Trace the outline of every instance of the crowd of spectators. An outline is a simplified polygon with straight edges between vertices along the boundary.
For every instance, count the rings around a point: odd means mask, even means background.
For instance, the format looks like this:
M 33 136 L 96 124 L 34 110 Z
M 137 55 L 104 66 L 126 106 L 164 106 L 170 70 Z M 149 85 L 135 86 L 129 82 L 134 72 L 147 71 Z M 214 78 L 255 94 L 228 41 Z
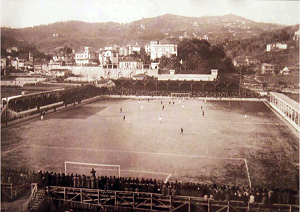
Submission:
M 44 93 L 25 96 L 20 97 L 13 99 L 9 101 L 9 109 L 18 112 L 24 111 L 36 108 L 38 109 L 42 106 L 48 105 L 63 101 L 65 105 L 72 104 L 76 102 L 80 103 L 82 100 L 101 95 L 105 94 L 127 96 L 131 95 L 138 96 L 170 96 L 171 98 L 171 93 L 188 93 L 191 98 L 204 97 L 223 98 L 227 97 L 236 98 L 258 98 L 261 96 L 256 93 L 246 91 L 238 92 L 232 92 L 208 91 L 203 92 L 201 91 L 192 91 L 194 92 L 186 91 L 172 91 L 160 90 L 156 91 L 150 90 L 138 90 L 127 88 L 117 88 L 109 90 L 109 92 L 107 88 L 101 88 L 90 85 L 86 85 L 73 88 L 57 91 L 48 92 Z
M 3 167 L 1 169 L 1 183 L 7 183 L 15 185 L 13 186 L 21 185 L 28 182 L 28 179 L 29 171 L 24 169 L 11 169 Z
M 171 97 L 172 92 L 173 93 L 183 93 L 188 94 L 192 98 L 202 97 L 223 98 L 260 98 L 260 94 L 248 91 L 235 92 L 231 92 L 211 91 L 204 91 L 206 92 L 198 91 L 192 91 L 194 92 L 181 90 L 182 91 L 170 91 L 160 90 L 156 91 L 148 90 L 135 90 L 128 88 L 116 88 L 114 89 L 109 91 L 109 94 L 112 95 L 128 96 L 132 95 L 137 96 L 167 96 Z
M 251 188 L 247 186 L 234 186 L 210 184 L 211 185 L 197 183 L 183 182 L 165 182 L 161 180 L 151 179 L 125 177 L 105 176 L 96 176 L 96 172 L 92 170 L 90 175 L 87 175 L 56 173 L 45 171 L 33 172 L 25 170 L 15 170 L 2 168 L 2 182 L 11 183 L 17 185 L 25 182 L 30 183 L 37 183 L 39 187 L 54 186 L 97 189 L 104 190 L 143 192 L 159 193 L 165 196 L 173 196 L 177 195 L 186 196 L 193 196 L 200 197 L 207 199 L 222 201 L 233 201 L 231 200 L 242 201 L 245 203 L 260 203 L 266 206 L 270 206 L 275 203 L 280 204 L 288 204 L 299 205 L 299 191 L 297 190 L 276 188 L 277 189 L 263 188 Z
M 81 100 L 87 99 L 93 97 L 101 95 L 106 93 L 107 88 L 101 88 L 90 85 L 84 85 L 86 86 L 81 86 L 58 91 L 53 91 L 44 93 L 28 95 L 9 100 L 9 109 L 14 110 L 12 111 L 19 112 L 24 111 L 36 108 L 38 109 L 42 106 L 48 105 L 56 103 L 63 101 L 65 105 L 67 104 L 71 104 L 75 102 L 81 102 Z

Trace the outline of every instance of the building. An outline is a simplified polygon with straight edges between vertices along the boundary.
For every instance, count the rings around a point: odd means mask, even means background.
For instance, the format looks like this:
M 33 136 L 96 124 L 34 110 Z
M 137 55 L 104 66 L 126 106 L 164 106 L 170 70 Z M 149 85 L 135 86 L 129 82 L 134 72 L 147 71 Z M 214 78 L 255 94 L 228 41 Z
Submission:
M 299 41 L 299 36 L 300 30 L 296 31 L 293 37 L 294 42 L 295 41 Z
M 251 58 L 249 57 L 245 59 L 246 64 L 249 65 L 256 65 L 260 63 L 261 62 L 257 59 L 255 58 Z
M 7 65 L 7 59 L 5 58 L 1 58 L 1 70 L 3 70 Z
M 151 41 L 150 43 L 151 53 L 150 58 L 151 60 L 155 60 L 156 58 L 160 58 L 163 56 L 165 56 L 169 58 L 172 56 L 170 55 L 176 55 L 177 57 L 177 45 L 171 44 L 167 41 L 163 41 L 159 42 L 155 41 Z
M 263 63 L 261 67 L 261 73 L 265 75 L 267 75 L 274 74 L 275 72 L 275 66 L 271 64 L 265 63 Z
M 130 55 L 134 53 L 135 52 L 136 52 L 140 53 L 141 49 L 141 48 L 142 47 L 138 46 L 127 45 L 127 51 L 128 55 Z
M 288 67 L 284 67 L 282 70 L 281 69 L 279 73 L 283 75 L 289 75 L 290 73 L 290 71 Z
M 119 47 L 115 45 L 113 46 L 107 46 L 103 49 L 106 51 L 108 50 L 113 51 L 118 51 L 119 49 Z
M 12 53 L 12 51 L 18 52 L 20 50 L 16 47 L 9 47 L 11 48 L 7 48 L 6 50 L 8 53 Z
M 127 47 L 120 47 L 119 50 L 119 54 L 120 56 L 124 56 L 128 55 L 128 52 Z
M 52 69 L 49 71 L 51 74 L 51 76 L 56 77 L 65 77 L 73 73 L 72 72 L 72 71 L 68 69 Z
M 248 65 L 246 62 L 246 60 L 242 59 L 235 59 L 233 62 L 234 67 L 244 67 Z
M 146 54 L 149 55 L 151 54 L 151 46 L 149 45 L 145 45 L 147 46 L 144 46 Z
M 275 44 L 267 44 L 266 49 L 267 52 L 275 50 L 283 50 L 287 49 L 287 44 L 277 43 Z
M 119 61 L 119 53 L 116 51 L 111 50 L 107 50 L 107 51 L 102 52 L 104 53 L 99 54 L 99 58 L 100 64 L 101 66 L 105 66 L 110 64 L 115 65 L 117 65 Z
M 216 69 L 212 69 L 211 72 L 211 74 L 174 74 L 174 71 L 170 71 L 170 74 L 164 74 L 158 75 L 157 79 L 161 81 L 178 81 L 176 80 L 183 81 L 213 81 L 217 79 L 218 75 L 218 70 Z
M 119 63 L 119 69 L 128 69 L 132 70 L 137 69 L 142 69 L 143 67 L 143 62 L 141 60 L 130 57 L 126 57 L 126 58 L 120 60 Z
M 79 53 L 75 54 L 75 63 L 78 65 L 97 65 L 99 61 L 99 57 L 98 54 L 92 51 L 92 47 L 85 47 L 85 51 L 83 53 Z

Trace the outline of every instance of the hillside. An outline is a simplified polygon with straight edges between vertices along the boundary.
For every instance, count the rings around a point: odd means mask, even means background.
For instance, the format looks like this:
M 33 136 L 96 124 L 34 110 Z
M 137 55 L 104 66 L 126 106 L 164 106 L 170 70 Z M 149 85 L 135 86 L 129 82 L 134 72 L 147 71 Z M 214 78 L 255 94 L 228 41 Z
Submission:
M 147 18 L 132 22 L 128 24 L 123 24 L 111 22 L 99 23 L 91 23 L 76 21 L 59 22 L 51 24 L 19 29 L 5 28 L 1 28 L 1 40 L 3 49 L 13 45 L 18 47 L 25 44 L 18 42 L 22 40 L 26 42 L 30 45 L 35 45 L 38 50 L 49 53 L 54 52 L 56 48 L 67 45 L 78 51 L 82 51 L 85 46 L 90 46 L 96 49 L 109 45 L 115 44 L 119 45 L 136 44 L 147 44 L 152 40 L 156 40 L 164 38 L 168 38 L 177 43 L 179 36 L 194 37 L 202 38 L 206 34 L 211 42 L 219 42 L 228 39 L 237 39 L 250 38 L 263 32 L 282 28 L 283 26 L 275 24 L 261 23 L 256 22 L 234 15 L 199 17 L 187 17 L 168 14 L 152 18 Z

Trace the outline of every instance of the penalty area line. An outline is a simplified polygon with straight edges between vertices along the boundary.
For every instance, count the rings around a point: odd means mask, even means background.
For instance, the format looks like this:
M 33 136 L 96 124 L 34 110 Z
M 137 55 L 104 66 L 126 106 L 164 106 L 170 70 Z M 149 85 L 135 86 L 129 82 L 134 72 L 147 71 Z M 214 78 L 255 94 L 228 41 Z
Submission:
M 94 149 L 88 148 L 70 147 L 61 147 L 51 146 L 33 145 L 23 145 L 19 147 L 23 147 L 39 148 L 58 149 L 77 150 L 84 151 L 88 151 L 107 152 L 125 153 L 136 154 L 145 154 L 152 155 L 169 156 L 180 157 L 199 158 L 209 158 L 213 159 L 230 160 L 246 160 L 243 158 L 236 158 L 218 157 L 213 156 L 197 155 L 190 155 L 178 154 L 168 153 L 150 152 L 137 151 L 121 150 L 112 150 Z M 12 151 L 14 150 L 9 150 Z
M 24 147 L 39 148 L 58 149 L 76 150 L 85 151 L 89 151 L 108 152 L 129 153 L 132 154 L 144 154 L 153 155 L 168 156 L 181 157 L 200 158 L 209 158 L 213 159 L 230 160 L 242 160 L 244 161 L 248 177 L 249 185 L 251 188 L 251 180 L 248 166 L 247 161 L 245 158 L 235 158 L 217 157 L 209 156 L 193 155 L 175 154 L 169 153 L 165 153 L 145 152 L 132 151 L 124 150 L 110 150 L 94 149 L 90 149 L 74 147 L 54 147 L 48 146 L 30 145 L 24 145 L 17 147 L 2 153 L 2 155 L 4 155 L 13 151 L 19 148 Z M 166 179 L 168 180 L 171 176 L 171 174 L 168 175 L 170 176 Z M 165 173 L 166 175 L 168 174 L 166 173 Z
M 248 177 L 249 182 L 249 186 L 251 189 L 252 185 L 251 187 L 251 182 L 250 175 L 247 163 L 247 161 L 248 160 L 244 159 L 245 164 Z
M 168 182 L 168 181 L 172 175 L 173 174 L 165 173 L 155 172 L 147 171 L 133 170 L 121 170 L 123 173 L 123 171 L 127 172 L 125 171 L 130 172 L 134 172 L 143 173 L 150 174 L 163 175 L 167 175 L 167 177 L 165 181 L 165 183 Z
M 21 146 L 16 147 L 0 154 L 4 155 L 13 151 L 22 147 L 25 147 L 25 145 L 21 145 Z

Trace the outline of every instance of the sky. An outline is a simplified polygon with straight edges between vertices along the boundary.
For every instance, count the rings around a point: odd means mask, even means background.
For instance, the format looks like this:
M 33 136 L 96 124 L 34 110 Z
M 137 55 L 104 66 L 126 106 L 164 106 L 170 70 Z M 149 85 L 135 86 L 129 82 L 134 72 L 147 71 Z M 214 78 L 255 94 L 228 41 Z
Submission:
M 277 0 L 1 0 L 1 27 L 21 28 L 47 24 L 63 21 L 74 20 L 78 20 L 88 22 L 106 22 L 110 21 L 122 23 L 127 23 L 144 18 L 153 17 L 166 14 L 166 13 L 184 16 L 193 17 L 233 14 L 241 16 L 254 21 L 260 22 L 275 23 L 287 25 L 292 25 L 299 24 L 299 1 L 295 0 L 275 1 Z

